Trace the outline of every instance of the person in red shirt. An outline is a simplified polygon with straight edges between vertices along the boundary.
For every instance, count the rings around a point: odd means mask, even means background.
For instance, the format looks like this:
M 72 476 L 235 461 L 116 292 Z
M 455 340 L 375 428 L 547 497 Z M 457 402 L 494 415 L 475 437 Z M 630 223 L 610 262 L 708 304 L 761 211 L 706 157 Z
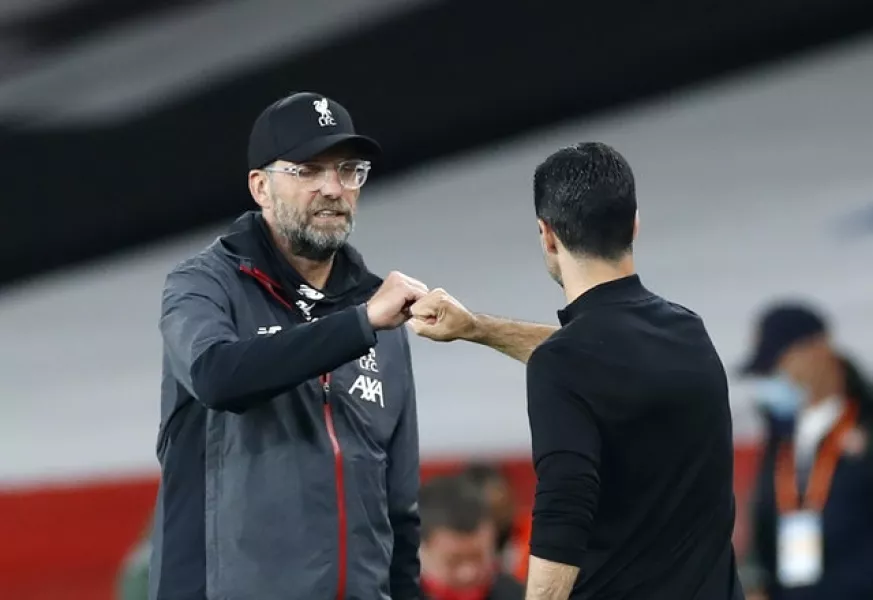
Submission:
M 421 587 L 425 600 L 522 600 L 524 593 L 523 585 L 499 568 L 496 552 L 497 528 L 483 491 L 466 478 L 458 475 L 445 475 L 430 479 L 420 488 L 419 507 L 421 519 Z
M 486 463 L 471 463 L 460 474 L 479 488 L 484 495 L 497 527 L 496 548 L 499 563 L 504 571 L 512 575 L 523 584 L 526 580 L 529 552 L 531 518 L 530 511 L 521 511 L 513 489 L 507 477 L 496 467 Z

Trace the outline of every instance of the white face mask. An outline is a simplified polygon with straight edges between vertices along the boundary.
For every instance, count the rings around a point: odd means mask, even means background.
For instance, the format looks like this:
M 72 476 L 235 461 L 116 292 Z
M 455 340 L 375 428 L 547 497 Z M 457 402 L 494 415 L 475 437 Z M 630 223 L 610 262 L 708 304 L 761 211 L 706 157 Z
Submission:
M 760 406 L 774 417 L 781 419 L 792 419 L 804 404 L 807 398 L 807 393 L 805 389 L 784 375 L 779 374 L 762 379 L 754 385 L 754 399 Z

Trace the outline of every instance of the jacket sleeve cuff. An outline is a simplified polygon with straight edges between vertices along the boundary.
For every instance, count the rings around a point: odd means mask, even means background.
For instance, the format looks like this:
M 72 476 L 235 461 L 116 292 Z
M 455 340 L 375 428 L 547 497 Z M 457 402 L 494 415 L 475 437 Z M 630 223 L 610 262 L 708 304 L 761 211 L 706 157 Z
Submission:
M 548 561 L 577 567 L 581 566 L 585 553 L 578 548 L 565 548 L 532 543 L 530 546 L 530 554 L 537 557 Z
M 359 322 L 364 338 L 368 343 L 370 347 L 374 346 L 377 340 L 375 331 L 369 320 L 367 313 L 367 304 L 362 304 L 357 307 L 357 313 Z

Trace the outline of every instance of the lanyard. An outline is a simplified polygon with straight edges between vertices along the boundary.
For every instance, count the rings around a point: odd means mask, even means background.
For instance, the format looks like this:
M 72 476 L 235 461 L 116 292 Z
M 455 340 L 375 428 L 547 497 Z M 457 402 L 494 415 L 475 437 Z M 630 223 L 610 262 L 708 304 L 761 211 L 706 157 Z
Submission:
M 780 514 L 796 511 L 801 507 L 799 496 L 803 497 L 802 506 L 820 513 L 824 508 L 829 494 L 834 473 L 842 452 L 842 437 L 857 424 L 859 408 L 856 402 L 848 402 L 843 413 L 831 431 L 825 438 L 815 456 L 805 493 L 801 494 L 797 484 L 796 473 L 796 465 L 792 443 L 787 441 L 780 444 L 777 455 L 775 473 L 775 482 L 777 506 Z

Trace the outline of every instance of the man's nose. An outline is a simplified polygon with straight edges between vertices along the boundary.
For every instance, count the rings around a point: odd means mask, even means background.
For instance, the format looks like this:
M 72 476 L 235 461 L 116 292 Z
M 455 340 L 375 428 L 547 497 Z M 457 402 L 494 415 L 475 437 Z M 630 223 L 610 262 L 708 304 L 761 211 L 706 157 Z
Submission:
M 465 587 L 473 585 L 478 582 L 480 574 L 480 569 L 475 563 L 467 562 L 458 566 L 456 573 L 456 580 L 460 586 Z
M 341 197 L 343 190 L 342 184 L 340 183 L 339 176 L 336 170 L 330 169 L 325 174 L 325 179 L 320 191 L 324 197 L 333 198 L 337 198 Z

